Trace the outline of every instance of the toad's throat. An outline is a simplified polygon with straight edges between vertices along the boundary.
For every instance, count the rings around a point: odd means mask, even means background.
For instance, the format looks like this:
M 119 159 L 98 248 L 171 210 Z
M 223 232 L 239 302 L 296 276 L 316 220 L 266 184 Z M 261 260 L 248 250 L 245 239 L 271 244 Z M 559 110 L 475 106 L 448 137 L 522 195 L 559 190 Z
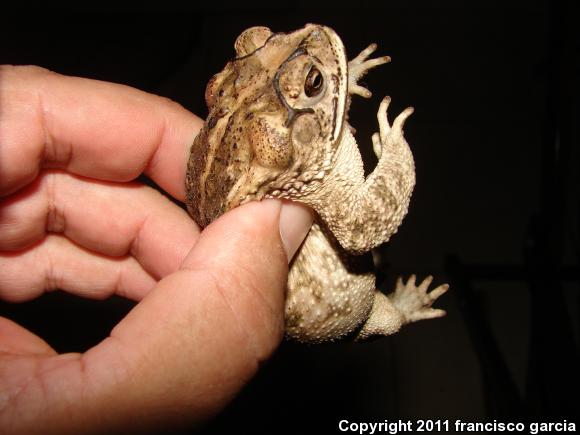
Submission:
M 299 47 L 281 64 L 276 73 L 274 77 L 274 88 L 279 101 L 283 104 L 289 114 L 285 123 L 285 127 L 289 127 L 297 118 L 299 116 L 306 113 L 314 113 L 314 110 L 311 108 L 294 108 L 288 104 L 280 89 L 279 81 L 281 73 L 282 73 L 286 64 L 299 56 L 308 54 L 305 48 Z

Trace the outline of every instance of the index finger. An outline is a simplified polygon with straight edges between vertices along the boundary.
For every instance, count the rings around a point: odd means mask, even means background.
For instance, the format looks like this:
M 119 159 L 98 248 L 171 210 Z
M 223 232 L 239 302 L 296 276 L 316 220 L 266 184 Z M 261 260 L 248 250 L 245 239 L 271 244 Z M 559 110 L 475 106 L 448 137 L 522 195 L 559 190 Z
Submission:
M 130 181 L 145 172 L 163 189 L 179 200 L 185 199 L 184 181 L 188 150 L 203 121 L 171 100 L 122 85 L 88 79 L 60 75 L 38 67 L 0 66 L 0 196 L 8 195 L 32 181 L 42 167 L 55 167 L 88 177 L 112 181 Z

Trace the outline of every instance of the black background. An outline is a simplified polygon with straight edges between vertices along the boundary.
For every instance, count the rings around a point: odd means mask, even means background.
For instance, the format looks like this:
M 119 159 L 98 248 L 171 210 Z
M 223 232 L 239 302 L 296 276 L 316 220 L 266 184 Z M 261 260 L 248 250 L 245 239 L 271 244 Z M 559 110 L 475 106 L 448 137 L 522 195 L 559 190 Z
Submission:
M 370 136 L 377 128 L 375 114 L 383 94 L 392 96 L 391 117 L 410 104 L 416 109 L 405 130 L 416 160 L 417 182 L 409 213 L 397 235 L 380 252 L 384 266 L 378 274 L 382 290 L 389 292 L 398 274 L 435 275 L 436 283 L 449 282 L 452 290 L 437 304 L 448 311 L 447 318 L 411 325 L 397 335 L 363 344 L 346 343 L 307 347 L 285 342 L 256 378 L 224 412 L 204 428 L 202 433 L 336 433 L 339 420 L 362 421 L 439 418 L 478 421 L 572 421 L 579 408 L 578 387 L 579 298 L 578 293 L 578 87 L 580 39 L 571 1 L 466 2 L 447 0 L 439 2 L 360 2 L 356 5 L 325 8 L 320 2 L 292 1 L 293 6 L 274 8 L 269 2 L 199 9 L 79 13 L 56 11 L 46 14 L 5 16 L 0 31 L 0 63 L 36 64 L 61 73 L 122 83 L 171 98 L 202 117 L 206 114 L 203 97 L 206 81 L 234 55 L 233 42 L 239 33 L 252 25 L 266 25 L 274 31 L 292 31 L 311 21 L 331 26 L 343 38 L 350 59 L 371 42 L 379 43 L 378 55 L 389 54 L 393 62 L 370 72 L 363 80 L 374 95 L 370 100 L 355 99 L 350 114 L 368 169 L 373 167 Z M 54 292 L 22 305 L 0 304 L 0 313 L 32 329 L 60 351 L 82 351 L 102 340 L 132 305 L 120 299 L 90 302 Z

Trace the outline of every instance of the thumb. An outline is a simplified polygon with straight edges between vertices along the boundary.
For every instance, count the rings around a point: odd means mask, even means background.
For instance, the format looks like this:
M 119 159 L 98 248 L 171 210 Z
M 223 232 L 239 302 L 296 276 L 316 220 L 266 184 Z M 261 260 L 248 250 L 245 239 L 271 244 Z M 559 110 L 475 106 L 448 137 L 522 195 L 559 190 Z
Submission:
M 311 226 L 313 217 L 310 209 L 296 203 L 273 200 L 267 200 L 260 202 L 251 202 L 228 212 L 205 229 L 196 244 L 181 266 L 183 270 L 200 271 L 209 279 L 229 306 L 228 319 L 223 321 L 235 322 L 247 335 L 255 356 L 259 362 L 267 357 L 279 342 L 283 332 L 283 311 L 288 269 L 288 264 L 299 247 Z
M 116 327 L 111 336 L 124 345 L 124 374 L 130 382 L 121 382 L 116 378 L 114 387 L 123 390 L 123 402 L 119 404 L 109 390 L 109 405 L 116 401 L 115 412 L 123 411 L 146 424 L 149 418 L 157 418 L 156 425 L 182 414 L 188 420 L 202 420 L 222 409 L 241 389 L 256 372 L 262 362 L 271 355 L 283 336 L 284 316 L 284 302 L 289 258 L 297 249 L 310 228 L 313 214 L 306 207 L 277 200 L 268 200 L 243 205 L 225 214 L 205 229 L 178 272 L 168 276 Z M 171 410 L 172 415 L 143 415 L 140 410 L 154 410 L 162 401 L 164 410 Z M 147 380 L 137 384 L 134 379 Z

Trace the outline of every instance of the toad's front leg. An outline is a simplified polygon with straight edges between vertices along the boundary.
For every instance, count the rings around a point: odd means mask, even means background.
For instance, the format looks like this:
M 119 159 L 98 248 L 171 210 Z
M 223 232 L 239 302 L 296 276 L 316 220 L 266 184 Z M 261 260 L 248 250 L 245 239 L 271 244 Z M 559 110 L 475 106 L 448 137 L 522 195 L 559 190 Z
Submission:
M 355 153 L 356 143 L 349 131 L 343 132 L 342 147 L 332 179 L 325 185 L 327 194 L 323 203 L 341 203 L 345 205 L 338 210 L 336 208 L 314 207 L 343 248 L 353 254 L 363 253 L 387 241 L 397 230 L 407 212 L 410 199 L 415 183 L 415 173 L 412 153 L 403 135 L 403 124 L 413 111 L 412 107 L 408 108 L 398 115 L 391 126 L 387 118 L 387 111 L 390 101 L 390 97 L 385 97 L 381 103 L 378 112 L 379 132 L 373 135 L 373 146 L 379 160 L 375 170 L 365 179 L 358 180 L 354 177 L 351 165 L 342 164 L 342 160 L 351 161 L 351 156 Z

